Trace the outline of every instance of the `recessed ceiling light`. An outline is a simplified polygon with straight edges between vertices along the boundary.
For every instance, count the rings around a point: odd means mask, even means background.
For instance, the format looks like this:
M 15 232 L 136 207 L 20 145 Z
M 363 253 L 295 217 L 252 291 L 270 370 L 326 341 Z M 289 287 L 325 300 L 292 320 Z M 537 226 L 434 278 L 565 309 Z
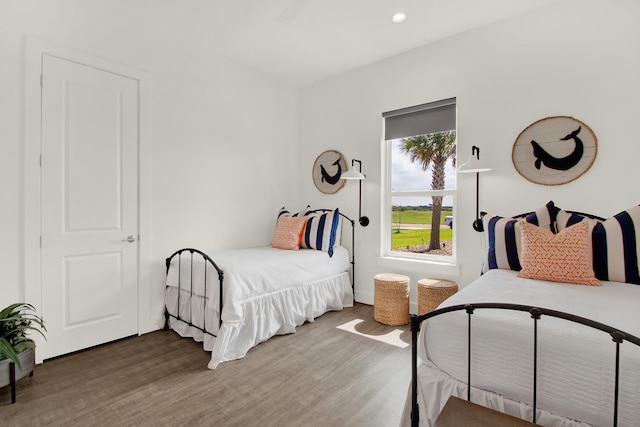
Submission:
M 406 16 L 405 13 L 401 12 L 398 12 L 393 15 L 391 19 L 393 23 L 401 23 L 405 21 L 406 20 Z

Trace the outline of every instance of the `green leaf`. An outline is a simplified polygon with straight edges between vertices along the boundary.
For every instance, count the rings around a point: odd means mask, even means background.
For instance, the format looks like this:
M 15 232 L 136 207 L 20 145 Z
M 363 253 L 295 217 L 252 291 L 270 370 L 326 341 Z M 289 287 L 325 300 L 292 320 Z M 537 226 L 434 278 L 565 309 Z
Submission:
M 0 319 L 7 317 L 19 308 L 27 304 L 18 303 L 10 305 L 1 311 L 0 312 Z
M 8 358 L 14 362 L 18 368 L 22 368 L 18 357 L 18 353 L 14 347 L 4 338 L 0 336 L 0 358 Z

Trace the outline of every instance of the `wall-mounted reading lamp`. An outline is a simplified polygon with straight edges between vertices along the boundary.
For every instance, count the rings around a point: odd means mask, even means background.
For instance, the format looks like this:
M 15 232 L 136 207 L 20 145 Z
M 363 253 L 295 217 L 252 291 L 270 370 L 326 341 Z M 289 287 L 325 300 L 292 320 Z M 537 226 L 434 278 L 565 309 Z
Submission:
M 352 159 L 351 166 L 348 171 L 341 175 L 340 179 L 349 180 L 359 180 L 359 222 L 361 226 L 366 227 L 369 223 L 369 218 L 366 216 L 362 216 L 361 210 L 362 200 L 362 182 L 365 178 L 365 175 L 362 174 L 362 162 L 356 159 Z M 356 171 L 354 165 L 356 161 L 360 169 Z
M 479 205 L 479 174 L 482 172 L 487 172 L 492 170 L 491 168 L 481 167 L 479 160 L 479 147 L 475 146 L 472 146 L 472 155 L 470 156 L 468 161 L 458 167 L 458 173 L 476 173 L 476 218 L 473 223 L 473 229 L 481 233 L 483 230 L 482 218 L 480 218 Z

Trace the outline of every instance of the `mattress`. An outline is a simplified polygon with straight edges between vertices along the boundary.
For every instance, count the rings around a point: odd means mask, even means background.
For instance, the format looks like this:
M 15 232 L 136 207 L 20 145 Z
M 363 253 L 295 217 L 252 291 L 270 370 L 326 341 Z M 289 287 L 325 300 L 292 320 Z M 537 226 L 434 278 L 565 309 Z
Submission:
M 615 345 L 606 333 L 560 319 L 543 316 L 538 323 L 538 382 L 537 405 L 540 411 L 537 418 L 538 424 L 556 426 L 587 425 L 611 425 L 613 420 Z M 533 321 L 528 313 L 506 310 L 478 309 L 472 317 L 472 400 L 531 421 L 533 395 Z M 604 281 L 602 287 L 595 287 L 517 278 L 517 272 L 506 270 L 491 270 L 445 301 L 440 307 L 469 303 L 498 302 L 536 306 L 562 311 L 591 319 L 640 337 L 640 286 Z M 424 321 L 418 342 L 419 366 L 419 398 L 421 425 L 431 425 L 451 394 L 466 398 L 467 364 L 467 314 L 463 311 L 438 316 Z M 637 400 L 640 395 L 640 348 L 624 342 L 621 346 L 620 367 L 619 425 L 637 425 L 640 409 Z
M 220 362 L 244 357 L 249 349 L 275 335 L 295 332 L 296 326 L 313 319 L 330 310 L 338 310 L 352 305 L 353 295 L 348 270 L 350 264 L 348 251 L 342 247 L 335 247 L 332 258 L 325 252 L 314 250 L 289 251 L 266 246 L 254 248 L 229 250 L 213 252 L 208 255 L 224 273 L 222 327 L 218 327 L 219 296 L 218 273 L 212 266 L 206 265 L 200 257 L 194 258 L 193 265 L 190 257 L 182 257 L 179 262 L 174 258 L 167 273 L 165 301 L 169 312 L 175 316 L 180 304 L 180 317 L 202 328 L 206 321 L 206 329 L 217 337 L 202 332 L 183 321 L 170 318 L 170 327 L 183 336 L 187 336 L 203 342 L 204 348 L 213 352 L 208 368 L 214 369 Z M 178 279 L 183 283 L 193 283 L 193 289 L 182 290 L 178 299 Z

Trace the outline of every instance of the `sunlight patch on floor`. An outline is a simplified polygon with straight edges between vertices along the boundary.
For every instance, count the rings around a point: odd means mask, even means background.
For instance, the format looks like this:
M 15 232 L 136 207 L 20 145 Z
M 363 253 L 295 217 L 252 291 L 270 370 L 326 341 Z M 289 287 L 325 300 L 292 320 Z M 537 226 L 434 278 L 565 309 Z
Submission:
M 386 334 L 382 335 L 372 335 L 364 334 L 356 330 L 356 326 L 365 321 L 361 319 L 355 319 L 351 321 L 338 326 L 335 328 L 342 330 L 361 336 L 389 344 L 401 348 L 405 348 L 409 346 L 409 344 L 403 341 L 400 336 L 404 331 L 397 329 L 395 329 Z

